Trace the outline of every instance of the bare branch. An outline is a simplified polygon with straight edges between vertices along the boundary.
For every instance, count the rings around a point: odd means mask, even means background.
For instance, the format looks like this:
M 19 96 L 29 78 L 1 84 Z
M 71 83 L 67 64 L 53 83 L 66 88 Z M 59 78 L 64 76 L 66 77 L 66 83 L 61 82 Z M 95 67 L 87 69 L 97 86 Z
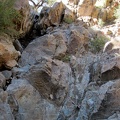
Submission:
M 32 0 L 28 0 L 33 3 L 34 6 L 36 6 L 36 3 Z
M 38 1 L 37 5 L 33 0 L 28 0 L 33 3 L 34 7 L 36 10 L 43 5 L 44 1 L 45 0 L 38 0 Z

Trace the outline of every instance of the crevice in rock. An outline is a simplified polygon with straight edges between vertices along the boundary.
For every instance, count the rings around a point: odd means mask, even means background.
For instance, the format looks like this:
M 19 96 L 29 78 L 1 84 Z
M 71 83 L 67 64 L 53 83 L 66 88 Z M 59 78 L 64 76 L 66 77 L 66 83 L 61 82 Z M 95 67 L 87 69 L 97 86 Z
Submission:
M 39 17 L 38 15 L 33 15 L 33 19 L 32 17 L 33 21 L 33 23 L 31 29 L 28 31 L 30 32 L 28 32 L 23 36 L 18 39 L 18 40 L 21 44 L 23 48 L 24 50 L 30 42 L 34 39 L 41 36 L 41 33 L 38 33 L 37 28 L 36 30 L 36 26 L 35 26 L 38 21 Z
M 19 105 L 14 95 L 13 94 L 9 94 L 8 99 L 8 103 L 11 109 L 11 111 L 15 120 L 18 120 L 20 116 L 19 115 Z
M 105 72 L 101 75 L 101 80 L 104 81 L 115 80 L 119 78 L 120 78 L 120 69 L 116 67 L 112 68 L 112 69 Z

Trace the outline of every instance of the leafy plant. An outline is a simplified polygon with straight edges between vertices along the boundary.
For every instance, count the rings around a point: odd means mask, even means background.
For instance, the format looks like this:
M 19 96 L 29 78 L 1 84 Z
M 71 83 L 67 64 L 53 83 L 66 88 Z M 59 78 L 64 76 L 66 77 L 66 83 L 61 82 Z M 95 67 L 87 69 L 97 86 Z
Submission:
M 90 47 L 93 52 L 100 52 L 103 48 L 106 42 L 106 38 L 104 37 L 96 37 L 96 38 L 91 40 L 90 43 Z
M 64 62 L 69 62 L 70 60 L 70 55 L 66 54 L 61 60 Z
M 69 24 L 73 22 L 73 20 L 72 19 L 68 17 L 69 18 L 65 17 L 67 18 L 64 18 L 64 21 Z
M 11 36 L 17 35 L 18 31 L 17 33 L 16 28 L 17 27 L 15 23 L 16 21 L 20 19 L 20 13 L 19 15 L 18 11 L 15 10 L 14 7 L 15 0 L 3 0 L 5 1 L 0 1 L 0 34 L 3 33 L 9 34 Z

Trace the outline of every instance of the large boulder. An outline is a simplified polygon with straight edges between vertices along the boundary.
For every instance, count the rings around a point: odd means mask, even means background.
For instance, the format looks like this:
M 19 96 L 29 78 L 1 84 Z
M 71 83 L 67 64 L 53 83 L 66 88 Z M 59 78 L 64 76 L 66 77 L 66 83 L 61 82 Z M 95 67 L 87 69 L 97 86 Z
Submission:
M 90 66 L 91 76 L 91 80 L 94 81 L 98 82 L 103 81 L 101 82 L 106 81 L 104 82 L 112 80 L 116 80 L 120 78 L 120 62 L 119 64 L 120 60 L 120 48 L 115 48 L 117 49 L 114 49 L 103 54 L 102 55 L 99 60 L 95 62 L 92 64 L 91 63 L 92 69 Z
M 11 109 L 15 110 L 15 107 L 17 107 L 16 111 L 15 118 L 15 119 L 20 120 L 18 119 L 27 120 L 52 120 L 57 119 L 57 118 L 60 108 L 55 105 L 52 104 L 48 101 L 44 99 L 43 98 L 35 88 L 29 84 L 29 82 L 24 79 L 14 79 L 10 85 L 8 86 L 7 91 L 10 95 L 11 93 L 11 101 L 13 101 L 11 105 Z M 15 120 L 14 119 L 10 119 L 10 113 L 9 115 L 9 120 Z M 0 120 L 4 120 L 6 119 L 2 119 Z M 0 107 L 3 108 L 3 106 Z M 1 113 L 1 115 L 0 118 L 2 115 Z M 10 105 L 10 102 L 9 103 Z M 9 113 L 9 110 L 8 112 Z
M 26 35 L 26 33 L 28 33 L 33 25 L 33 22 L 32 17 L 33 17 L 30 12 L 31 12 L 29 2 L 29 0 L 16 0 L 15 5 L 16 6 L 14 6 L 17 11 L 19 11 L 21 19 L 22 20 L 15 22 L 18 23 L 17 25 L 17 29 L 19 32 L 21 38 L 23 36 Z
M 22 54 L 21 59 L 20 58 L 19 62 L 21 66 L 29 65 L 27 64 L 32 65 L 35 63 L 35 62 L 40 60 L 42 56 L 43 57 L 44 56 L 52 58 L 54 57 L 56 58 L 60 58 L 60 57 L 65 55 L 67 48 L 65 43 L 65 39 L 66 39 L 63 33 L 61 32 L 56 32 L 53 34 L 49 35 L 45 35 L 36 39 L 27 46 L 27 47 Z
M 93 114 L 92 118 L 90 119 L 95 120 L 101 119 L 110 120 L 119 120 L 120 118 L 120 114 L 118 110 L 120 109 L 120 79 L 119 79 L 115 81 L 113 85 L 109 88 L 106 94 L 106 96 L 103 102 L 101 107 L 99 109 L 97 113 Z
M 88 42 L 91 38 L 95 37 L 96 33 L 91 29 L 87 29 L 87 25 L 83 22 L 81 21 L 73 25 L 69 25 L 67 26 L 63 25 L 62 27 L 63 29 L 56 28 L 56 29 L 48 34 L 38 38 L 32 41 L 26 48 L 23 52 L 19 61 L 19 63 L 22 67 L 28 65 L 32 65 L 42 57 L 44 56 L 45 57 L 55 58 L 61 60 L 62 60 L 63 57 L 68 57 L 71 55 L 69 54 L 77 55 L 84 54 L 85 51 L 89 49 L 88 46 Z
M 0 104 L 0 120 L 14 120 L 14 117 L 11 110 L 9 105 L 7 104 Z
M 114 82 L 110 82 L 112 81 L 109 82 L 100 86 L 100 88 L 97 88 L 99 89 L 92 91 L 94 90 L 90 91 L 87 91 L 83 100 L 81 104 L 78 116 L 76 120 L 83 120 L 81 119 L 86 120 L 91 119 L 91 116 L 96 113 L 99 109 L 103 100 L 105 99 L 105 96 L 111 86 L 113 86 Z
M 94 7 L 91 15 L 93 18 L 98 18 L 98 16 L 101 11 L 101 9 L 97 7 Z
M 68 53 L 76 55 L 83 54 L 86 50 L 88 45 L 88 41 L 91 36 L 92 38 L 92 35 L 90 31 L 84 27 L 82 26 L 71 26 L 70 31 L 68 45 Z
M 115 4 L 118 4 L 118 2 L 111 0 L 100 0 L 102 1 L 98 0 L 83 0 L 79 2 L 77 9 L 77 15 L 78 17 L 85 16 L 90 16 L 94 18 L 101 19 L 103 20 L 101 21 L 107 22 L 105 21 L 110 21 L 115 19 L 114 13 L 116 8 L 119 6 Z
M 75 15 L 74 11 L 70 10 L 72 9 L 66 8 L 64 13 L 64 17 L 63 20 L 67 23 L 71 23 L 75 21 Z
M 88 51 L 89 49 L 89 40 L 93 38 L 99 37 L 99 33 L 95 32 L 90 28 L 88 28 L 86 24 L 82 21 L 77 20 L 75 24 L 65 24 L 55 28 L 53 31 L 49 31 L 49 34 L 45 35 L 34 40 L 29 44 L 23 52 L 20 60 L 19 65 L 24 68 L 14 68 L 14 72 L 13 77 L 20 78 L 22 79 L 13 79 L 11 84 L 7 88 L 8 93 L 12 93 L 18 102 L 19 109 L 18 112 L 21 118 L 26 120 L 38 119 L 50 120 L 54 119 L 63 120 L 67 119 L 70 120 L 78 120 L 83 119 L 87 120 L 95 117 L 95 114 L 99 114 L 102 105 L 106 99 L 106 97 L 116 82 L 116 80 L 120 78 L 119 61 L 119 50 L 118 52 L 119 47 L 114 48 L 117 51 L 111 51 L 103 53 L 97 55 L 92 53 Z M 112 115 L 112 114 L 107 116 L 107 118 Z M 34 112 L 34 115 L 30 115 Z M 116 101 L 112 103 L 117 103 Z M 112 112 L 115 110 L 113 108 Z M 109 102 L 108 100 L 105 102 Z
M 111 50 L 114 49 L 120 48 L 120 38 L 118 37 L 115 38 L 107 42 L 104 47 L 103 52 L 106 52 Z
M 7 102 L 8 98 L 7 100 L 8 96 L 8 93 L 7 92 L 2 90 L 1 88 L 0 91 L 0 120 L 14 120 L 14 115 L 13 117 L 12 111 L 8 103 Z
M 115 18 L 114 14 L 116 9 L 117 9 L 119 3 L 117 2 L 119 1 L 109 0 L 100 0 L 102 1 L 97 0 L 97 1 L 95 5 L 95 9 L 98 9 L 99 6 L 99 13 L 97 17 L 98 18 L 102 19 L 104 22 L 109 21 L 111 21 L 115 19 Z M 100 9 L 101 7 L 101 11 Z M 94 14 L 94 11 L 93 12 Z
M 96 2 L 96 0 L 83 0 L 79 2 L 78 5 L 77 12 L 78 16 L 91 16 L 92 12 L 93 12 L 94 6 Z
M 1 43 L 0 41 L 0 67 L 4 66 L 8 68 L 11 68 L 17 65 L 16 59 L 17 60 L 20 54 L 18 51 L 16 51 L 12 43 L 12 41 L 9 37 L 5 36 L 1 36 L 0 39 Z
M 53 26 L 58 26 L 60 23 L 61 22 L 65 7 L 65 5 L 61 2 L 57 2 L 51 7 L 43 7 L 43 9 L 41 11 L 39 19 L 35 26 L 36 26 L 37 32 L 38 30 L 40 35 L 41 34 L 45 33 L 45 31 L 48 27 Z
M 57 60 L 53 60 L 48 58 L 43 58 L 43 59 L 34 65 L 30 67 L 29 71 L 26 73 L 25 74 L 24 78 L 29 81 L 31 85 L 35 87 L 44 98 L 50 100 L 57 105 L 61 105 L 66 97 L 66 96 L 68 92 L 68 82 L 70 71 L 70 69 L 68 65 L 62 62 Z
M 101 66 L 102 66 L 101 69 L 102 76 L 101 76 L 103 81 L 104 79 L 105 81 L 108 80 L 119 79 L 120 77 L 120 48 L 116 49 L 114 49 L 110 51 L 104 55 L 103 56 L 104 59 L 103 60 Z
M 65 8 L 65 5 L 61 2 L 56 2 L 50 10 L 48 14 L 49 14 L 49 17 L 48 17 L 52 25 L 58 25 L 61 21 L 62 15 Z

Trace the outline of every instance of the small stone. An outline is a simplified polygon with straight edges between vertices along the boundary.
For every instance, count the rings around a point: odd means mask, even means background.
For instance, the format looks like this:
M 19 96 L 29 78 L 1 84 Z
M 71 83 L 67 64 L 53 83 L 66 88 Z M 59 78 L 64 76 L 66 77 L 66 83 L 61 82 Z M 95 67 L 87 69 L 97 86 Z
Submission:
M 108 30 L 107 33 L 107 35 L 112 35 L 113 34 L 111 30 Z
M 7 70 L 3 70 L 5 71 L 2 71 L 2 73 L 5 77 L 7 81 L 8 80 L 11 78 L 12 74 L 12 72 Z
M 53 99 L 53 95 L 51 93 L 50 95 L 50 99 Z
M 6 79 L 2 73 L 0 71 L 0 88 L 4 88 L 6 83 Z
M 16 66 L 17 65 L 19 64 L 14 60 L 11 60 L 6 63 L 6 68 L 9 68 L 10 69 Z

